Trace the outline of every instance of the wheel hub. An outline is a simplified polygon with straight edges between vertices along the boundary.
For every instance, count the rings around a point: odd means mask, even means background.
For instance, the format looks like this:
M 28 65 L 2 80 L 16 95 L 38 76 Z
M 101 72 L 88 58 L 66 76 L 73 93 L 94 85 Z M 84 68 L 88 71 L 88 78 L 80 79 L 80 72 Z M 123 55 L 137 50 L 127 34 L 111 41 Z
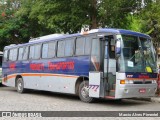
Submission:
M 22 83 L 19 82 L 18 85 L 18 90 L 21 90 L 22 88 Z
M 84 98 L 88 98 L 89 96 L 89 90 L 88 86 L 84 86 L 81 91 L 81 93 Z

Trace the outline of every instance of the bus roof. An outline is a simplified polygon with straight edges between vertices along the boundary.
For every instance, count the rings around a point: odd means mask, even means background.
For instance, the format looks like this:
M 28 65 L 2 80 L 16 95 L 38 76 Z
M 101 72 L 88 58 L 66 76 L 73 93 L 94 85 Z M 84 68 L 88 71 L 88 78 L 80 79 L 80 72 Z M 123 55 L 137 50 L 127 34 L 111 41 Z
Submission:
M 5 50 L 7 48 L 12 48 L 25 45 L 29 45 L 34 43 L 38 43 L 46 41 L 46 42 L 51 40 L 55 40 L 67 38 L 72 37 L 82 36 L 87 34 L 96 33 L 108 33 L 121 34 L 130 35 L 143 37 L 148 38 L 150 38 L 150 36 L 142 33 L 136 32 L 129 30 L 120 29 L 110 28 L 102 28 L 100 29 L 93 29 L 89 31 L 83 33 L 69 34 L 53 34 L 40 37 L 31 39 L 28 43 L 21 44 L 15 45 L 13 45 L 5 46 Z

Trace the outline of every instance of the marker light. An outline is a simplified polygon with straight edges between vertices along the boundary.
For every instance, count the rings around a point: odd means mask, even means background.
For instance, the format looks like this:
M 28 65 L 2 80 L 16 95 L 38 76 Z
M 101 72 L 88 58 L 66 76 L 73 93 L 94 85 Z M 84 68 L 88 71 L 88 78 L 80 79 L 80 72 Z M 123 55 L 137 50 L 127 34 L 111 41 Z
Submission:
M 125 84 L 125 80 L 120 80 L 120 84 Z
M 80 33 L 83 35 L 87 35 L 90 34 L 86 31 Z

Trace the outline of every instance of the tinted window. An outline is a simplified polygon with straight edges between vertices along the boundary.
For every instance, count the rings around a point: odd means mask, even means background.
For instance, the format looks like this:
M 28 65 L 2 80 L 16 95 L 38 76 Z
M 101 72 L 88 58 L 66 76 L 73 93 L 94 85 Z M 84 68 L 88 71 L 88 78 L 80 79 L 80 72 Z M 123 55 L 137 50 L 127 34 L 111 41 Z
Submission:
M 35 46 L 30 46 L 29 59 L 33 59 L 34 58 Z
M 25 47 L 24 49 L 23 56 L 23 60 L 27 60 L 28 59 L 28 55 L 29 47 Z
M 23 51 L 24 49 L 23 48 L 19 48 L 18 60 L 22 60 L 23 56 Z
M 76 43 L 76 55 L 84 55 L 85 42 L 85 38 L 83 37 L 81 38 L 77 38 Z
M 72 40 L 66 40 L 65 43 L 65 56 L 72 56 L 73 54 L 74 40 L 75 39 L 70 39 Z
M 17 49 L 11 49 L 9 53 L 9 59 L 10 61 L 14 61 L 17 60 Z
M 43 44 L 42 51 L 42 58 L 51 58 L 55 57 L 55 52 L 56 42 L 49 42 L 51 43 L 47 43 Z
M 55 57 L 55 54 L 56 42 L 51 42 L 50 44 L 49 42 L 48 54 L 48 58 L 52 58 Z
M 41 45 L 39 43 L 38 45 L 30 46 L 30 51 L 29 58 L 32 59 L 39 59 L 40 58 L 41 50 L 40 52 L 41 48 Z
M 92 39 L 91 37 L 87 37 L 86 39 L 85 46 L 85 53 L 86 55 L 90 54 L 91 47 L 91 43 Z
M 17 60 L 17 55 L 18 51 L 19 50 L 15 49 L 13 51 L 13 61 Z
M 59 40 L 58 45 L 57 57 L 64 57 L 64 53 L 65 41 L 60 41 Z
M 4 59 L 3 57 L 4 61 L 4 62 L 8 60 L 8 50 L 5 50 L 4 53 Z
M 42 52 L 42 58 L 48 58 L 48 45 L 49 47 L 48 43 L 44 44 L 43 43 Z
M 41 54 L 41 45 L 39 44 L 40 45 L 35 45 L 35 46 L 34 59 L 39 59 Z
M 12 60 L 13 50 L 10 50 L 9 53 L 9 61 L 11 61 Z

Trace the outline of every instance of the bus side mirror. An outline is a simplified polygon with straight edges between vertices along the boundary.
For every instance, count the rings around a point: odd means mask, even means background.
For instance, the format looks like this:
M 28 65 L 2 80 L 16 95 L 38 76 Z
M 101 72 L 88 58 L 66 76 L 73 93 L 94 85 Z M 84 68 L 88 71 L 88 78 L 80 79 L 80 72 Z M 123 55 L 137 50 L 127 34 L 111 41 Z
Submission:
M 119 54 L 121 54 L 121 47 L 120 40 L 117 40 L 116 45 L 116 52 L 117 56 Z

